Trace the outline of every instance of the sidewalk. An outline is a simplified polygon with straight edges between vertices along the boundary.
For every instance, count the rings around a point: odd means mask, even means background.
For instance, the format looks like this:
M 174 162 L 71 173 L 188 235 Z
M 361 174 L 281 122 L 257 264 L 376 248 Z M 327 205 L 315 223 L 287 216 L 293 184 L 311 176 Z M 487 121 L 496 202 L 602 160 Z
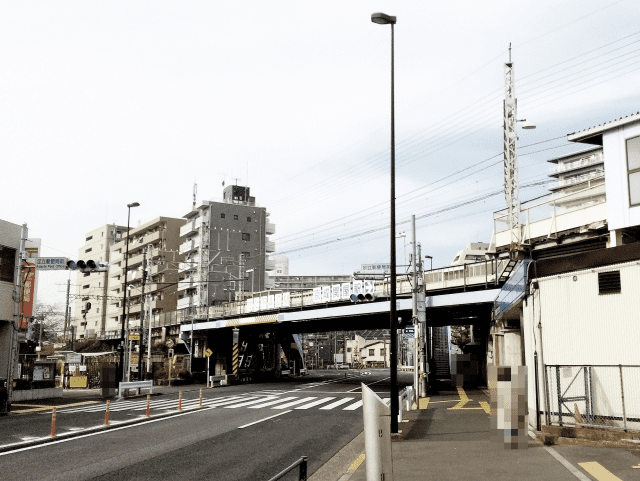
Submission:
M 547 479 L 552 480 L 626 480 L 637 479 L 640 474 L 640 450 L 577 446 L 561 446 L 547 447 L 530 436 L 527 449 L 505 449 L 504 444 L 498 442 L 490 429 L 489 416 L 480 405 L 480 401 L 489 402 L 488 396 L 482 391 L 467 390 L 470 402 L 461 406 L 458 395 L 453 391 L 432 396 L 426 409 L 404 412 L 399 434 L 392 440 L 393 474 L 395 481 L 436 480 L 481 480 L 502 481 Z M 366 481 L 366 468 L 364 436 L 360 435 L 311 477 L 311 481 Z

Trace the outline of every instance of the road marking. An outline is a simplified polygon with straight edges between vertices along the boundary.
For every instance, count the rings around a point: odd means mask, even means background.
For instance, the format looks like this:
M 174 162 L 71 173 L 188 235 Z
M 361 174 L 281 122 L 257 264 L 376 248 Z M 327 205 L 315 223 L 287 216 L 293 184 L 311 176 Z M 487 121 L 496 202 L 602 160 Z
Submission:
M 354 410 L 362 406 L 364 401 L 360 400 L 355 403 L 343 409 L 344 410 Z
M 381 382 L 385 380 L 390 379 L 390 376 L 389 376 L 374 382 L 372 382 L 368 384 L 365 383 L 368 387 L 374 384 Z M 362 388 L 360 387 L 358 387 L 345 392 L 352 392 Z
M 256 399 L 250 401 L 242 402 L 241 403 L 237 404 L 230 403 L 231 405 L 224 406 L 224 408 L 231 409 L 248 406 L 262 402 L 265 399 L 275 399 L 274 395 L 273 397 Z
M 22 414 L 34 412 L 52 410 L 53 406 L 44 406 L 42 407 L 34 408 L 30 409 L 22 410 L 15 412 L 11 412 L 11 414 Z M 59 409 L 63 409 L 67 407 L 86 405 L 95 404 L 99 401 L 85 401 L 83 402 L 73 403 L 65 405 L 56 406 L 58 413 Z
M 310 408 L 326 402 L 336 398 L 333 396 L 330 397 L 322 398 L 304 405 L 296 407 L 295 409 L 300 409 L 300 410 L 304 409 L 308 409 Z
M 365 455 L 366 454 L 362 453 L 354 461 L 349 467 L 348 470 L 351 471 L 356 471 L 365 459 Z
M 207 405 L 213 408 L 216 408 L 222 406 L 226 404 L 232 404 L 238 402 L 242 400 L 242 397 L 230 400 L 228 399 L 223 401 L 212 403 L 207 403 Z M 256 396 L 251 396 L 244 399 L 247 400 L 254 399 L 255 397 Z
M 490 409 L 490 404 L 485 401 L 480 401 L 479 403 L 483 409 L 484 409 L 487 414 L 491 414 Z
M 613 474 L 597 462 L 585 462 L 577 464 L 581 467 L 588 473 L 599 481 L 622 481 L 621 479 Z
M 459 386 L 458 385 L 457 389 L 460 399 L 458 403 L 453 407 L 447 409 L 452 410 L 463 409 L 466 404 L 471 401 L 466 394 L 463 388 Z
M 328 405 L 321 408 L 319 409 L 324 410 L 329 410 L 341 405 L 342 404 L 352 401 L 355 398 L 344 398 L 336 401 Z
M 428 397 L 424 398 L 420 398 L 419 401 L 419 408 L 420 410 L 424 410 L 428 409 L 430 398 Z
M 537 439 L 535 435 L 532 431 L 529 431 L 529 435 L 535 442 L 541 446 L 567 469 L 577 478 L 582 481 L 592 481 L 581 472 L 572 464 L 568 461 L 562 456 L 553 448 L 542 445 Z
M 251 409 L 257 409 L 269 406 L 283 402 L 295 399 L 298 399 L 295 397 L 287 397 L 285 398 L 281 398 L 261 404 L 248 407 Z
M 280 416 L 289 412 L 291 412 L 291 410 L 287 410 L 287 411 L 282 412 L 272 416 L 256 421 L 242 426 L 241 426 L 237 428 L 240 429 L 248 427 L 262 422 L 276 417 Z
M 4 452 L 0 452 L 0 457 L 7 455 L 39 448 L 50 446 L 50 445 L 73 441 L 84 438 L 108 433 L 124 429 L 132 428 L 156 422 L 192 414 L 201 413 L 206 410 L 209 410 L 213 408 L 208 407 L 202 409 L 194 410 L 185 412 L 168 417 L 164 417 L 136 423 L 115 428 L 107 429 L 94 432 L 65 439 L 58 439 L 58 440 L 33 446 L 26 447 Z M 40 438 L 41 439 L 51 439 L 50 437 Z
M 284 405 L 272 407 L 271 409 L 285 409 L 294 405 L 302 403 L 308 400 L 315 399 L 317 398 L 315 397 L 306 397 L 308 398 L 304 398 L 289 402 L 290 403 L 285 403 Z

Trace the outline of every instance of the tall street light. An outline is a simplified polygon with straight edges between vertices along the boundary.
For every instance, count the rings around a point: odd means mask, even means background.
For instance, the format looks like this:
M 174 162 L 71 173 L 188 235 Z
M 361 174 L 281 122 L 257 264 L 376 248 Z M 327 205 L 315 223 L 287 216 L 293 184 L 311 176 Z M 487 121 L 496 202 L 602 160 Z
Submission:
M 395 230 L 395 134 L 394 99 L 394 26 L 396 22 L 396 17 L 387 15 L 383 13 L 372 13 L 371 22 L 384 25 L 391 24 L 391 30 L 391 171 L 390 238 L 390 341 L 390 367 L 391 401 L 390 405 L 391 409 L 391 433 L 398 433 L 398 415 L 399 407 L 397 373 L 397 324 L 396 301 L 396 253 Z
M 130 218 L 130 208 L 137 207 L 141 204 L 135 202 L 127 205 L 128 209 L 127 234 L 126 243 L 125 265 L 123 290 L 124 292 L 123 306 L 121 328 L 121 332 L 120 359 L 119 379 L 121 382 L 124 378 L 124 356 L 125 334 L 125 321 L 126 315 L 127 293 L 127 281 L 128 259 L 129 242 Z

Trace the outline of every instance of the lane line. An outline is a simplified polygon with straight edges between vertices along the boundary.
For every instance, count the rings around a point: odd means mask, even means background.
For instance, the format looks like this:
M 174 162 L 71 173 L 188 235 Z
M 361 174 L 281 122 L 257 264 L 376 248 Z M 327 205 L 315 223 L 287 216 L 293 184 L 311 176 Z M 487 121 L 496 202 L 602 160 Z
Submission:
M 238 429 L 241 429 L 257 424 L 270 419 L 280 416 L 287 413 L 291 412 L 291 410 L 287 410 L 272 416 L 253 422 L 242 426 L 238 427 Z
M 335 398 L 336 397 L 332 396 L 330 397 L 322 398 L 304 405 L 296 407 L 295 409 L 304 410 L 324 403 Z
M 370 384 L 364 383 L 367 387 L 368 387 L 374 384 L 381 382 L 385 380 L 390 379 L 390 376 L 388 376 L 377 381 L 369 383 Z M 362 386 L 355 388 L 348 391 L 345 392 L 352 392 L 362 388 L 360 387 Z
M 54 406 L 46 406 L 12 412 L 9 414 L 23 414 L 42 411 L 51 411 Z M 85 401 L 83 402 L 73 403 L 55 407 L 57 408 L 59 407 L 63 409 L 67 406 L 76 406 L 94 404 L 98 403 L 98 401 Z
M 419 408 L 420 410 L 424 410 L 428 409 L 428 406 L 430 401 L 430 397 L 425 397 L 427 398 L 420 398 L 419 401 Z
M 583 462 L 577 464 L 581 467 L 588 473 L 599 481 L 622 481 L 622 479 L 616 476 L 605 468 L 598 462 Z
M 109 433 L 115 431 L 136 427 L 173 418 L 202 412 L 213 408 L 208 407 L 204 408 L 185 412 L 168 417 L 164 417 L 141 422 L 125 426 L 115 428 L 105 429 L 98 431 L 65 439 L 58 439 L 58 440 L 33 446 L 26 447 L 4 452 L 0 452 L 0 457 L 7 455 L 39 448 L 46 447 L 52 445 L 76 440 L 92 436 Z M 39 439 L 49 439 L 51 438 L 45 437 Z
M 341 405 L 342 404 L 352 401 L 355 398 L 344 398 L 336 401 L 328 405 L 321 408 L 319 409 L 324 410 L 329 410 Z

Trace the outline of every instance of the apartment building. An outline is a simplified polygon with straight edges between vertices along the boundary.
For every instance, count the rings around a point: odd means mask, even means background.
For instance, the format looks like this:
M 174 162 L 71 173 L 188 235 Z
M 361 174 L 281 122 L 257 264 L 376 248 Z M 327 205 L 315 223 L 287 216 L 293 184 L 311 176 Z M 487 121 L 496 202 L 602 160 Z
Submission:
M 274 276 L 289 276 L 289 260 L 287 256 L 283 254 L 276 254 L 270 257 L 273 262 L 275 267 L 273 271 L 269 271 L 269 275 Z
M 144 290 L 144 309 L 147 314 L 150 308 L 152 316 L 177 309 L 178 266 L 184 259 L 184 254 L 179 253 L 180 241 L 180 229 L 185 223 L 184 219 L 165 217 L 158 217 L 130 230 L 128 235 L 124 232 L 120 241 L 112 245 L 110 250 L 109 295 L 119 299 L 109 301 L 106 324 L 102 339 L 119 339 L 123 312 L 123 299 L 125 276 L 125 263 L 128 269 L 127 278 L 128 291 L 125 313 L 129 320 L 129 329 L 136 329 L 140 327 L 141 311 L 143 304 L 143 288 Z M 146 278 L 143 277 L 143 264 L 146 264 Z M 126 262 L 128 244 L 128 262 Z M 147 318 L 145 313 L 145 324 Z
M 94 338 L 104 332 L 106 328 L 109 287 L 109 272 L 102 272 L 84 273 L 77 271 L 75 285 L 71 292 L 77 294 L 74 304 L 73 314 L 70 325 L 74 327 L 76 338 Z M 121 235 L 126 231 L 126 227 L 111 224 L 107 224 L 88 232 L 85 236 L 85 243 L 78 249 L 78 260 L 87 260 L 91 259 L 102 262 L 110 262 L 110 247 L 121 239 Z
M 204 201 L 199 205 L 194 204 L 189 212 L 182 217 L 187 221 L 180 231 L 180 254 L 185 256 L 184 262 L 180 264 L 179 271 L 180 275 L 178 309 L 204 307 L 240 299 L 248 292 L 258 292 L 274 286 L 273 278 L 266 276 L 267 271 L 275 270 L 275 263 L 267 258 L 268 254 L 275 251 L 275 243 L 269 240 L 267 236 L 275 233 L 275 225 L 269 222 L 269 214 L 266 209 L 256 204 L 255 197 L 250 197 L 250 187 L 233 185 L 225 187 L 222 201 Z

